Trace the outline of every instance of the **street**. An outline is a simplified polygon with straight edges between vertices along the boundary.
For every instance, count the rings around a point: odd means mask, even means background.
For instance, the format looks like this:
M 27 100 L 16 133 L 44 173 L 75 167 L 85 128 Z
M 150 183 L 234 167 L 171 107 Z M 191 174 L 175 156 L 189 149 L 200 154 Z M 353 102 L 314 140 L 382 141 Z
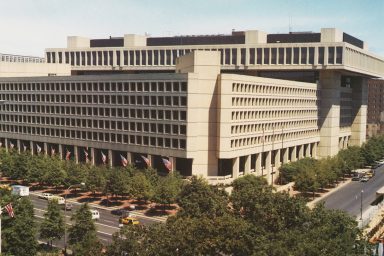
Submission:
M 361 198 L 362 200 L 362 212 L 364 212 L 376 198 L 376 191 L 384 186 L 384 164 L 382 166 L 376 169 L 376 175 L 366 182 L 353 181 L 321 200 L 321 201 L 325 202 L 325 207 L 331 209 L 340 209 L 357 218 L 360 216 Z
M 89 205 L 93 209 L 97 209 L 100 213 L 100 219 L 95 222 L 98 236 L 101 242 L 106 245 L 112 242 L 112 235 L 120 229 L 118 222 L 119 216 L 112 214 L 110 209 L 95 208 Z M 44 213 L 46 212 L 47 206 L 48 201 L 43 199 L 38 198 L 36 194 L 31 194 L 29 196 L 34 206 L 34 211 L 37 222 L 41 222 L 44 217 Z M 149 225 L 160 222 L 160 220 L 155 218 L 144 216 L 142 214 L 132 211 L 133 216 L 139 219 L 140 223 L 144 225 Z M 72 203 L 73 207 L 72 211 L 66 211 L 66 222 L 68 225 L 72 225 L 70 219 L 73 213 L 78 209 L 81 204 L 70 200 L 66 200 Z M 53 244 L 56 246 L 63 247 L 64 243 L 63 238 L 61 241 L 57 241 Z M 63 212 L 64 215 L 64 209 Z

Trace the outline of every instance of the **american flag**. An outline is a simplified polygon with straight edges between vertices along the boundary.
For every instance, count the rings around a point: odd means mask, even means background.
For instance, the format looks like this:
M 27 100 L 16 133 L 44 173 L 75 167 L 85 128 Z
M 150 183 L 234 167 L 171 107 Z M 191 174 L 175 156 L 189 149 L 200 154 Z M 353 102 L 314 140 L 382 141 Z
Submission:
M 148 168 L 149 167 L 152 166 L 150 164 L 150 160 L 146 157 L 142 155 L 141 156 L 142 158 L 145 162 Z
M 13 217 L 11 218 L 15 217 L 13 209 L 11 203 L 8 204 L 4 207 L 8 213 L 10 217 Z
M 87 150 L 84 149 L 85 161 L 88 162 L 89 161 L 88 154 Z
M 68 149 L 66 152 L 66 160 L 70 160 L 70 157 L 71 153 Z
M 55 154 L 55 150 L 52 146 L 51 148 L 51 156 L 54 156 Z
M 101 151 L 101 159 L 104 165 L 106 162 L 107 158 L 105 154 Z
M 27 148 L 25 144 L 23 142 L 23 147 L 24 153 L 27 149 Z
M 38 153 L 40 153 L 42 149 L 38 144 L 36 144 L 37 152 Z
M 167 160 L 169 159 L 163 158 L 162 159 L 163 163 L 166 168 L 167 168 L 168 172 L 171 172 L 172 168 L 172 164 L 171 161 Z
M 124 156 L 120 154 L 121 162 L 122 166 L 126 167 L 128 165 L 128 161 Z

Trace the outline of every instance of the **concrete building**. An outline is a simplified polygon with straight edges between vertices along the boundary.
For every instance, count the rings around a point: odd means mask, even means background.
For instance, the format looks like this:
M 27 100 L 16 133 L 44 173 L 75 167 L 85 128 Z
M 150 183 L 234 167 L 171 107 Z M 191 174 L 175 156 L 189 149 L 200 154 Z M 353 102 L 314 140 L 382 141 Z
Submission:
M 33 154 L 39 149 L 46 153 L 59 152 L 63 158 L 70 152 L 76 161 L 85 161 L 89 153 L 92 163 L 99 164 L 105 160 L 111 165 L 120 165 L 123 158 L 139 166 L 150 165 L 165 172 L 168 167 L 185 175 L 201 175 L 213 182 L 228 181 L 247 173 L 265 176 L 270 183 L 278 177 L 277 169 L 281 164 L 304 157 L 321 157 L 332 156 L 349 145 L 360 145 L 365 141 L 367 106 L 367 79 L 384 76 L 384 63 L 382 59 L 369 52 L 364 42 L 336 29 L 321 29 L 320 33 L 267 34 L 256 30 L 234 32 L 230 35 L 171 37 L 155 38 L 136 35 L 126 35 L 122 38 L 94 39 L 79 37 L 68 37 L 68 47 L 63 49 L 46 49 L 46 63 L 57 65 L 70 65 L 72 77 L 13 77 L 0 79 L 0 99 L 6 101 L 1 111 L 0 140 L 4 146 L 16 145 L 19 150 L 30 149 Z M 172 164 L 166 167 L 163 159 Z
M 384 79 L 370 79 L 368 82 L 368 102 L 367 125 L 367 137 L 371 137 L 378 134 L 382 134 L 384 131 Z

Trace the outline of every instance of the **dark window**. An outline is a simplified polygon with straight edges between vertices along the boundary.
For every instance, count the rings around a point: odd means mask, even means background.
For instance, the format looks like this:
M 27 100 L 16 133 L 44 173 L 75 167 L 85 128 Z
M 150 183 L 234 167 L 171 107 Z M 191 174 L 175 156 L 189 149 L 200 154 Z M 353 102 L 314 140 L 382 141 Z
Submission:
M 318 50 L 318 64 L 324 64 L 324 47 L 319 47 Z
M 249 59 L 249 64 L 255 64 L 255 48 L 250 48 L 249 51 L 249 56 L 250 54 Z
M 335 50 L 335 48 L 333 47 L 328 47 L 328 64 L 334 64 Z
M 291 60 L 292 58 L 292 48 L 286 48 L 286 59 L 285 57 L 286 61 L 286 64 L 292 64 Z
M 262 64 L 262 48 L 257 48 L 257 64 Z
M 336 47 L 336 64 L 342 64 L 343 52 L 343 48 L 341 47 Z

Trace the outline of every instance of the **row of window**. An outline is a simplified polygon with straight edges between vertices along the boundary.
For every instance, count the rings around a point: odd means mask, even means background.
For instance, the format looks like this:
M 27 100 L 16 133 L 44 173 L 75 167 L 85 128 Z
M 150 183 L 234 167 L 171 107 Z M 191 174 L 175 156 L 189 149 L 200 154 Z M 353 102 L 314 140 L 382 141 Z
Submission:
M 281 143 L 283 139 L 284 140 L 298 139 L 299 138 L 310 137 L 319 136 L 319 130 L 317 129 L 312 129 L 314 130 L 310 130 L 295 132 L 284 133 L 283 136 L 280 134 L 271 135 L 254 137 L 250 138 L 235 139 L 231 140 L 231 148 L 236 148 L 252 146 L 259 145 L 265 143 Z
M 45 58 L 26 56 L 14 55 L 4 54 L 0 54 L 0 61 L 3 62 L 10 62 L 29 63 L 43 63 L 45 62 Z
M 47 128 L 41 127 L 21 126 L 15 125 L 1 124 L 0 128 L 2 132 L 18 133 L 22 134 L 54 137 L 71 139 L 90 140 L 90 141 L 103 142 L 126 144 L 146 146 L 165 148 L 180 149 L 186 149 L 186 141 L 185 139 L 161 137 L 157 136 L 136 135 L 132 135 L 116 133 L 112 133 L 89 131 L 85 131 L 62 129 Z
M 241 125 L 237 125 L 231 126 L 231 134 L 242 134 L 253 133 L 257 132 L 266 131 L 270 132 L 272 128 L 273 133 L 277 132 L 276 133 L 284 131 L 284 129 L 300 128 L 317 127 L 317 121 L 318 123 L 317 117 L 316 119 L 310 120 L 293 121 L 287 122 L 282 122 L 270 124 L 255 124 Z
M 90 116 L 88 117 L 105 117 L 128 118 L 158 120 L 187 121 L 187 112 L 184 110 L 160 110 L 152 109 L 120 108 L 108 108 L 86 107 L 53 106 L 35 105 L 24 105 L 18 104 L 12 105 L 6 104 L 0 107 L 3 113 L 6 112 L 46 114 L 63 115 Z M 39 122 L 34 120 L 35 116 L 23 115 L 23 122 Z M 12 116 L 18 117 L 13 114 Z M 52 117 L 46 117 L 49 118 L 54 118 Z M 32 119 L 32 121 L 27 121 Z
M 72 118 L 47 117 L 33 116 L 9 115 L 3 114 L 0 115 L 2 122 L 6 123 L 8 122 L 18 124 L 18 123 L 27 124 L 34 124 L 42 126 L 48 125 L 46 126 L 75 127 L 85 129 L 103 129 L 123 131 L 139 132 L 156 133 L 163 134 L 186 135 L 187 131 L 186 125 L 177 123 L 173 124 L 137 122 L 118 121 L 110 120 L 80 119 Z
M 62 91 L 91 92 L 187 92 L 187 82 L 174 82 L 170 81 L 162 82 L 142 82 L 134 81 L 132 82 L 60 82 L 54 82 L 56 83 L 48 82 L 14 83 L 0 83 L 0 90 L 3 91 L 38 91 L 36 92 L 45 91 L 58 92 Z
M 300 95 L 317 96 L 317 89 L 300 88 L 296 88 L 279 86 L 274 85 L 274 86 L 269 85 L 255 84 L 233 83 L 232 84 L 232 92 L 250 93 L 257 94 L 280 94 L 293 96 L 296 95 Z
M 175 59 L 195 50 L 219 51 L 221 58 L 221 65 L 248 65 L 279 64 L 283 65 L 288 64 L 315 64 L 342 64 L 343 58 L 343 47 L 339 46 L 330 46 L 326 47 L 271 47 L 249 48 L 202 48 L 188 49 L 132 50 L 76 51 L 68 51 L 46 52 L 47 63 L 65 63 L 74 66 L 164 66 L 175 65 Z
M 240 97 L 232 97 L 232 106 L 296 106 L 294 107 L 301 106 L 316 106 L 317 104 L 317 98 L 311 99 L 296 99 L 288 98 L 284 99 L 268 98 L 260 98 Z
M 317 118 L 318 114 L 318 113 L 317 109 L 307 109 L 305 110 L 279 110 L 257 111 L 232 111 L 232 116 L 231 120 L 253 120 L 257 119 L 276 118 L 293 118 L 297 117 L 306 118 L 313 117 Z
M 17 102 L 29 102 L 56 103 L 93 104 L 102 104 L 125 105 L 159 106 L 182 106 L 180 107 L 187 106 L 187 96 L 154 96 L 132 95 L 78 95 L 42 94 L 7 94 L 5 93 L 0 96 L 1 100 Z

